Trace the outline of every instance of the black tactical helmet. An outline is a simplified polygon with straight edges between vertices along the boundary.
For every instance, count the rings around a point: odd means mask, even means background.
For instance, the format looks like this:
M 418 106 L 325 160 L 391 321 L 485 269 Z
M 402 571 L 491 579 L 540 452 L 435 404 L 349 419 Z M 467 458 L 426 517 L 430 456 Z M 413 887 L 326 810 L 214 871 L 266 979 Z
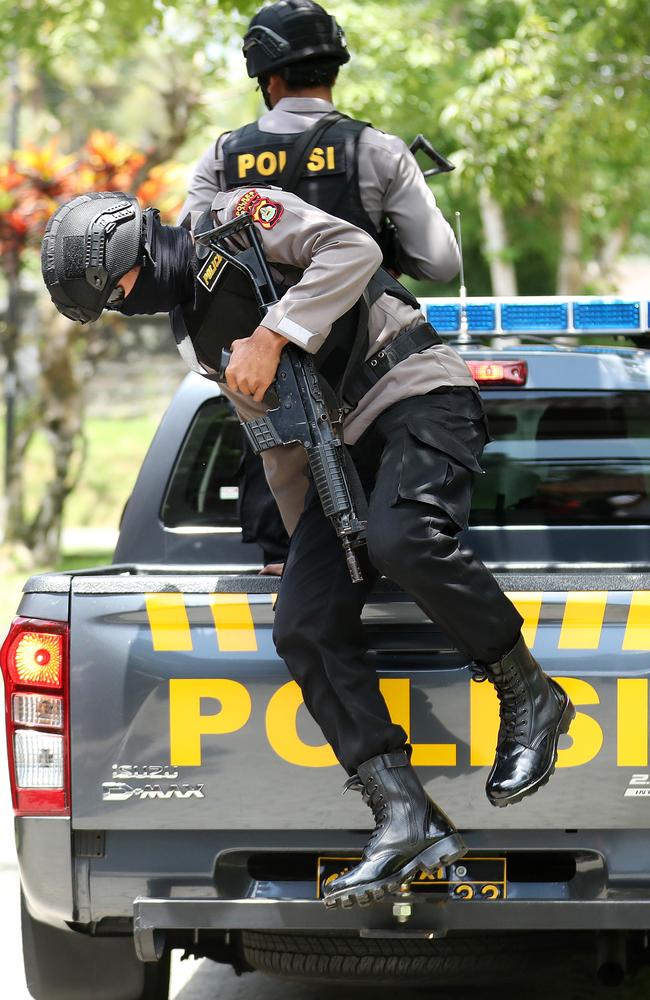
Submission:
M 333 17 L 312 0 L 281 0 L 261 9 L 252 19 L 244 39 L 243 49 L 249 77 L 256 77 L 280 69 L 285 66 L 314 57 L 327 58 L 342 65 L 350 60 L 344 32 Z
M 96 320 L 110 303 L 110 299 L 121 277 L 143 260 L 143 214 L 137 200 L 131 195 L 120 192 L 93 192 L 77 197 L 60 207 L 49 220 L 41 247 L 41 266 L 44 282 L 57 309 L 68 318 L 84 323 Z

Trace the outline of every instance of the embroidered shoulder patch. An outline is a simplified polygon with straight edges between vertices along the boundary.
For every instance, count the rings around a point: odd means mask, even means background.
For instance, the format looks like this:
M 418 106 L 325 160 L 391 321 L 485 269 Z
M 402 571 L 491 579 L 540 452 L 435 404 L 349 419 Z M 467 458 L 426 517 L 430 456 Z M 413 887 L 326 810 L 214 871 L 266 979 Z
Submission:
M 238 201 L 235 210 L 235 216 L 247 214 L 256 222 L 266 229 L 273 229 L 282 216 L 284 208 L 281 204 L 261 195 L 254 189 L 246 192 Z

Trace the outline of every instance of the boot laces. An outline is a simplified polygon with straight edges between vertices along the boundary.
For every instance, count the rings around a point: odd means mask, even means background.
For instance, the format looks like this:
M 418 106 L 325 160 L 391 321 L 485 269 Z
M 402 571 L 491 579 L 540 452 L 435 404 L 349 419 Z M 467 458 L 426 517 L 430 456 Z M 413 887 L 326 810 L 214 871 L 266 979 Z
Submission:
M 528 710 L 525 685 L 519 671 L 515 665 L 503 666 L 497 671 L 490 671 L 484 665 L 474 662 L 469 665 L 472 678 L 479 683 L 489 680 L 494 686 L 498 696 L 500 708 L 500 722 L 499 739 L 508 738 L 516 740 L 526 737 L 527 733 L 526 729 L 528 714 Z
M 344 785 L 343 794 L 350 790 L 361 792 L 364 803 L 371 808 L 375 822 L 375 829 L 369 839 L 366 850 L 372 846 L 379 836 L 385 825 L 388 805 L 380 785 L 371 777 L 364 783 L 356 773 L 346 780 Z

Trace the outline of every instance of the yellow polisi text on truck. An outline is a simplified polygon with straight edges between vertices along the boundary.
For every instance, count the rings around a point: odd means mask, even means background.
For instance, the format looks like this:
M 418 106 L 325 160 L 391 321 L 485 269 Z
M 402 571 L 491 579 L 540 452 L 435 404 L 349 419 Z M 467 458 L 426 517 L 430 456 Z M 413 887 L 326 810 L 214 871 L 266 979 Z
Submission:
M 222 736 L 240 731 L 248 724 L 252 710 L 252 693 L 244 683 L 226 677 L 170 678 L 169 691 L 171 764 L 178 767 L 201 766 L 203 744 L 212 736 Z M 280 759 L 297 766 L 315 768 L 333 766 L 336 762 L 329 744 L 309 745 L 298 734 L 298 715 L 303 703 L 299 687 L 292 680 L 277 687 L 267 702 L 265 717 L 266 735 L 270 746 Z M 641 676 L 608 677 L 602 681 L 616 686 L 616 762 L 621 767 L 648 767 L 649 758 L 648 677 Z M 561 675 L 557 678 L 576 705 L 577 714 L 570 731 L 570 745 L 559 750 L 559 768 L 581 766 L 597 758 L 604 744 L 603 726 L 588 710 L 601 704 L 598 689 L 589 679 Z M 567 593 L 558 640 L 558 649 L 595 650 L 599 647 L 608 594 L 604 592 Z M 251 606 L 246 594 L 213 594 L 208 597 L 220 652 L 249 653 L 257 651 L 257 639 Z M 154 651 L 192 651 L 192 633 L 182 593 L 147 594 L 146 601 Z M 498 702 L 492 685 L 468 682 L 470 765 L 477 766 L 491 765 L 498 726 Z M 620 652 L 650 650 L 650 591 L 638 591 L 631 595 L 625 625 L 618 629 L 621 635 Z M 393 720 L 411 734 L 411 677 L 381 677 L 380 686 Z M 458 749 L 455 743 L 420 743 L 412 741 L 415 766 L 455 767 Z M 530 647 L 534 647 L 543 595 L 517 592 L 509 595 L 524 618 L 523 633 Z M 212 700 L 218 703 L 217 711 L 205 710 Z
M 170 735 L 170 763 L 176 767 L 201 766 L 203 743 L 210 737 L 236 733 L 248 724 L 252 710 L 252 696 L 246 684 L 227 678 L 172 678 L 169 683 Z M 265 727 L 269 745 L 279 758 L 295 766 L 317 768 L 333 766 L 337 762 L 329 744 L 311 745 L 301 739 L 298 729 L 298 713 L 303 703 L 301 691 L 293 680 L 274 690 L 266 706 Z M 646 767 L 648 763 L 648 678 L 618 678 L 617 683 L 617 764 L 622 767 Z M 600 704 L 599 694 L 593 685 L 582 678 L 556 677 L 572 699 L 578 710 L 570 732 L 571 745 L 559 751 L 558 768 L 584 765 L 595 759 L 603 747 L 604 735 L 601 723 L 581 708 Z M 393 721 L 403 727 L 413 747 L 414 766 L 450 768 L 456 765 L 457 747 L 455 743 L 419 743 L 411 740 L 410 696 L 412 681 L 409 677 L 379 679 Z M 492 686 L 469 682 L 470 765 L 483 766 L 492 764 L 499 722 L 497 700 Z M 205 712 L 208 701 L 216 701 L 219 705 L 217 712 Z

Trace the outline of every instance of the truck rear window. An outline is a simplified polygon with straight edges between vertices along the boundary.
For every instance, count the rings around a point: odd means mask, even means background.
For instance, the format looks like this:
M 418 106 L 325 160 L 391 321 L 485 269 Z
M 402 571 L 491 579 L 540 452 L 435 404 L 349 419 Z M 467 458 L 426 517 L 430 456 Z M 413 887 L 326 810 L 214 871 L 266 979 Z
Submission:
M 470 525 L 650 524 L 650 393 L 558 393 L 494 394 L 487 392 L 483 394 L 493 439 L 486 447 L 481 462 L 486 474 L 476 477 Z
M 476 476 L 470 525 L 650 524 L 650 393 L 545 393 L 486 390 L 483 395 L 493 440 L 486 446 L 481 462 L 486 475 Z M 221 397 L 205 403 L 195 417 L 175 465 L 163 505 L 162 518 L 166 527 L 237 527 L 238 471 L 241 459 L 241 431 L 230 405 Z
M 204 404 L 194 418 L 173 469 L 162 509 L 162 519 L 165 527 L 237 527 L 238 474 L 242 450 L 242 434 L 237 417 L 225 398 L 219 397 Z

